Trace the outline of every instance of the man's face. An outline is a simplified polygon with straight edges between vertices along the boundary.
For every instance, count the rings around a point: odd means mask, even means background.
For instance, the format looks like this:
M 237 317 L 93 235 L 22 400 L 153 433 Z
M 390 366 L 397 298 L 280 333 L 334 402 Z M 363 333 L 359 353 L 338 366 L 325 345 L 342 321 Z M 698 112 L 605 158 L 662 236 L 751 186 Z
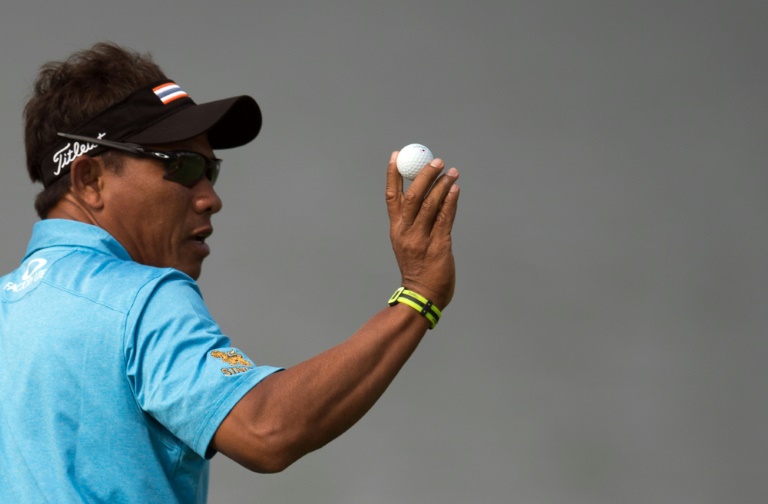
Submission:
M 124 246 L 135 261 L 145 265 L 175 268 L 186 273 L 195 279 L 199 277 L 203 260 L 211 251 L 205 240 L 212 233 L 211 216 L 222 208 L 222 203 L 208 179 L 204 178 L 190 188 L 164 178 L 164 165 L 155 159 L 126 156 L 118 173 L 105 169 L 103 190 L 104 207 L 99 224 L 109 232 Z M 150 149 L 161 151 L 190 151 L 199 153 L 209 158 L 215 157 L 204 133 L 195 138 L 171 144 L 146 146 Z

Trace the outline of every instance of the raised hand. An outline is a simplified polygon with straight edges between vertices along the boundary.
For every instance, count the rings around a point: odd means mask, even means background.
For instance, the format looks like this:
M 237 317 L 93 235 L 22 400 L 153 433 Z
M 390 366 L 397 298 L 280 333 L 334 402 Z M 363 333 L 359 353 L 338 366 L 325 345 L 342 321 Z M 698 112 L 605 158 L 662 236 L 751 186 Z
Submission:
M 402 278 L 402 285 L 425 296 L 441 309 L 448 305 L 453 296 L 455 285 L 455 267 L 451 233 L 456 214 L 459 194 L 459 188 L 456 182 L 460 174 L 456 168 L 451 168 L 441 175 L 445 165 L 438 157 L 424 167 L 404 193 L 403 179 L 396 167 L 397 150 L 390 158 L 387 175 L 386 198 L 390 223 L 390 237 Z

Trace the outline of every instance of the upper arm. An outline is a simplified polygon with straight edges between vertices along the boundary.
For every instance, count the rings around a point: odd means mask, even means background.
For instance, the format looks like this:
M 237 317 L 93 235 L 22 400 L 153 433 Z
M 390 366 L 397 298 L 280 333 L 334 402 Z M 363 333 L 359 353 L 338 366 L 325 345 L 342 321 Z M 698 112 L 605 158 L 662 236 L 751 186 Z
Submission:
M 235 404 L 221 423 L 212 438 L 210 448 L 223 454 L 243 466 L 255 472 L 266 473 L 280 472 L 296 459 L 290 456 L 289 451 L 279 439 L 284 430 L 280 428 L 280 422 L 275 420 L 275 416 L 270 415 L 268 404 L 270 396 L 278 390 L 281 372 L 266 377 L 258 384 L 252 388 Z

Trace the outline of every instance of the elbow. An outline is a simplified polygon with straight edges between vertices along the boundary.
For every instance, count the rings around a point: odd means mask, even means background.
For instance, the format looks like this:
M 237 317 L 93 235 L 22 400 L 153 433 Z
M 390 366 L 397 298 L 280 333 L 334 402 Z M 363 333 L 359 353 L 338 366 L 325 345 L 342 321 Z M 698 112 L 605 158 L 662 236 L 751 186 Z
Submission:
M 252 436 L 252 443 L 249 449 L 244 453 L 245 457 L 236 461 L 253 472 L 264 474 L 272 474 L 282 472 L 311 450 L 306 448 L 306 443 L 302 443 L 298 437 L 287 433 L 285 429 L 273 428 Z
M 275 459 L 259 461 L 248 461 L 250 462 L 242 465 L 253 472 L 261 474 L 275 474 L 283 471 L 288 468 L 291 464 L 290 462 L 286 463 L 285 461 Z
M 237 461 L 252 472 L 263 474 L 274 474 L 279 473 L 285 470 L 295 462 L 298 458 L 285 457 L 285 453 L 276 452 L 264 452 L 260 453 L 256 456 L 251 457 L 246 461 Z
M 273 474 L 281 472 L 285 470 L 297 460 L 287 457 L 280 453 L 271 453 L 264 451 L 251 449 L 244 453 L 232 454 L 234 453 L 224 454 L 243 467 L 255 473 L 264 474 Z

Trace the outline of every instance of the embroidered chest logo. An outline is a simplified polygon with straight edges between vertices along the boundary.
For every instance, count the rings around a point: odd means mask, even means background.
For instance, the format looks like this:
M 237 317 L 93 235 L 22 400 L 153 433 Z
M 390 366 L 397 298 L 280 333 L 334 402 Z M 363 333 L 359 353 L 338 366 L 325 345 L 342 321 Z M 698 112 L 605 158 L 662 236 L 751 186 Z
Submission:
M 244 358 L 243 355 L 238 353 L 233 349 L 228 352 L 224 352 L 219 350 L 213 350 L 210 355 L 215 358 L 220 359 L 225 363 L 230 365 L 230 367 L 221 369 L 222 373 L 227 376 L 230 376 L 248 371 L 254 367 L 252 363 Z
M 37 258 L 32 260 L 28 263 L 25 271 L 22 276 L 21 283 L 7 282 L 3 288 L 8 291 L 18 292 L 27 288 L 34 283 L 40 281 L 44 276 L 47 271 L 45 267 L 47 260 L 42 258 Z

